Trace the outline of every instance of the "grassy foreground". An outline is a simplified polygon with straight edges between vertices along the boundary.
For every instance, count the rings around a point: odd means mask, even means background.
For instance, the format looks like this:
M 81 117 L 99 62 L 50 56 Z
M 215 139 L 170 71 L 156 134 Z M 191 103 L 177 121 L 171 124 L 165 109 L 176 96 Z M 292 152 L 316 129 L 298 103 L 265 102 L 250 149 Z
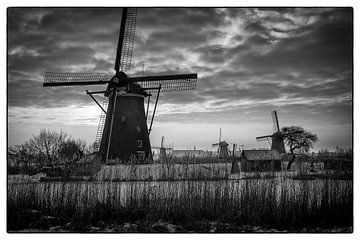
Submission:
M 347 231 L 352 231 L 353 219 L 353 190 L 352 181 L 322 179 L 313 181 L 275 178 L 276 179 L 254 179 L 231 181 L 184 181 L 162 182 L 88 182 L 49 183 L 29 182 L 8 184 L 7 221 L 9 231 L 16 231 L 30 229 L 37 231 L 61 230 L 66 231 L 106 231 L 110 228 L 114 231 L 146 232 L 159 231 L 201 232 L 222 231 L 228 232 L 255 231 L 273 231 L 269 229 L 284 230 L 293 232 L 306 231 L 327 231 L 338 228 L 343 228 Z M 254 230 L 254 226 L 261 228 Z M 163 221 L 169 224 L 164 226 Z

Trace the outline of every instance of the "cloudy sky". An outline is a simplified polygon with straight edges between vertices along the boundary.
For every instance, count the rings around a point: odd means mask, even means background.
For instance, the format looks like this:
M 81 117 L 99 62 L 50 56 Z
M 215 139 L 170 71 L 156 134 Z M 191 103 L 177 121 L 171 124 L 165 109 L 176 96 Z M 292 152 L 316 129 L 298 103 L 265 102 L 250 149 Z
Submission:
M 196 145 L 198 149 L 211 149 L 211 144 L 216 142 L 222 127 L 222 137 L 230 143 L 242 144 L 247 148 L 268 147 L 267 143 L 257 143 L 255 137 L 273 133 L 273 127 L 270 111 L 278 110 L 280 126 L 299 125 L 319 136 L 314 150 L 333 149 L 337 146 L 348 147 L 352 145 L 352 65 L 353 51 L 352 8 L 259 9 L 255 8 L 230 8 L 226 9 L 212 8 L 138 8 L 137 26 L 132 68 L 127 74 L 131 76 L 140 76 L 144 66 L 144 75 L 187 73 L 198 73 L 198 82 L 196 91 L 161 94 L 151 137 L 152 146 L 160 145 L 161 136 L 165 136 L 167 145 L 173 143 L 176 149 L 188 149 Z M 69 8 L 13 8 L 8 10 L 8 97 L 8 145 L 21 144 L 43 128 L 66 132 L 76 138 L 85 138 L 89 144 L 94 141 L 101 111 L 85 92 L 85 90 L 103 90 L 103 86 L 95 87 L 67 87 L 43 88 L 42 84 L 45 71 L 72 72 L 113 72 L 113 68 L 121 14 L 121 8 L 98 9 Z

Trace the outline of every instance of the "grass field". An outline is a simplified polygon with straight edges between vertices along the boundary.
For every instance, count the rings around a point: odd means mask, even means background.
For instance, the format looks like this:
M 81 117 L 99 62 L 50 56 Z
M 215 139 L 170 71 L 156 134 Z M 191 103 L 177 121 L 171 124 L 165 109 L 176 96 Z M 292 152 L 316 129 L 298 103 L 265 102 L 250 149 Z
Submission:
M 251 177 L 241 180 L 220 180 L 230 171 L 228 164 L 188 166 L 193 170 L 185 172 L 186 166 L 179 167 L 178 165 L 157 167 L 158 175 L 167 174 L 155 180 L 147 179 L 152 170 L 139 166 L 128 166 L 130 170 L 121 171 L 119 166 L 112 169 L 108 166 L 94 181 L 73 182 L 8 181 L 8 231 L 23 231 L 90 231 L 171 232 L 175 231 L 186 232 L 192 231 L 199 232 L 224 231 L 228 232 L 257 231 L 289 231 L 293 232 L 326 231 L 338 230 L 347 232 L 352 231 L 353 211 L 353 180 L 336 180 L 327 178 L 307 180 L 297 180 L 282 173 L 265 173 L 268 177 Z M 126 181 L 118 181 L 119 176 L 123 177 Z M 141 178 L 147 181 L 130 181 Z M 110 179 L 106 181 L 105 173 Z M 105 171 L 116 171 L 110 174 Z M 203 177 L 209 180 L 199 180 Z

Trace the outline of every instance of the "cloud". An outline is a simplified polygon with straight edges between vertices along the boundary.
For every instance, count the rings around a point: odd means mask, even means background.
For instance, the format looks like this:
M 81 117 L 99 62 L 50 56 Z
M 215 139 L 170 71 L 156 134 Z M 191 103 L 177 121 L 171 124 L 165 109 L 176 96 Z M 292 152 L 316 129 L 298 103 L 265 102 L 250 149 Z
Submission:
M 171 8 L 138 8 L 137 29 L 131 70 L 127 72 L 130 76 L 172 74 L 195 72 L 199 77 L 196 90 L 188 92 L 164 93 L 160 95 L 159 121 L 192 121 L 196 123 L 215 121 L 233 123 L 240 121 L 263 121 L 275 107 L 279 107 L 284 114 L 289 116 L 289 123 L 299 119 L 305 123 L 350 124 L 352 117 L 352 90 L 353 28 L 353 12 L 350 8 Z M 8 8 L 8 103 L 9 109 L 16 107 L 38 108 L 47 109 L 71 106 L 93 106 L 92 100 L 84 93 L 85 89 L 94 90 L 103 90 L 105 86 L 42 88 L 43 75 L 47 71 L 70 72 L 113 72 L 114 63 L 121 13 L 121 8 Z M 92 119 L 92 115 L 83 119 Z
M 351 90 L 350 79 L 341 80 L 341 76 L 351 75 L 352 38 L 351 17 L 350 9 L 258 9 L 230 9 L 231 15 L 219 9 L 205 8 L 153 9 L 139 8 L 138 31 L 152 29 L 145 41 L 136 47 L 143 59 L 133 61 L 136 68 L 135 73 L 140 74 L 141 61 L 145 66 L 145 72 L 151 76 L 159 73 L 184 72 L 193 68 L 198 71 L 202 71 L 209 75 L 199 80 L 199 86 L 212 88 L 199 91 L 209 94 L 217 90 L 223 98 L 227 93 L 230 101 L 233 95 L 250 93 L 256 98 L 272 97 L 280 92 L 300 95 L 302 89 L 311 90 L 312 85 L 310 79 L 320 82 L 325 78 L 338 78 L 333 87 L 326 83 L 326 87 L 319 85 L 322 94 L 331 88 L 336 92 L 336 88 L 344 90 L 338 94 Z M 111 71 L 113 65 L 110 50 L 101 57 L 102 50 L 107 46 L 115 45 L 118 21 L 120 17 L 120 9 L 36 9 L 9 9 L 9 49 L 8 53 L 9 83 L 18 81 L 16 73 L 28 73 L 40 81 L 45 71 Z M 232 39 L 237 39 L 237 45 L 206 44 L 213 39 L 223 36 L 219 28 L 239 17 L 243 12 L 247 12 L 243 21 L 243 32 L 235 33 Z M 280 32 L 292 32 L 297 31 L 297 35 L 290 35 L 275 44 L 271 42 L 277 37 L 271 37 L 274 30 Z M 292 86 L 291 81 L 302 81 L 303 88 Z M 282 82 L 271 85 L 265 83 L 277 79 Z M 197 63 L 186 68 L 186 63 L 192 62 L 189 56 Z M 245 90 L 241 83 L 245 79 L 245 83 L 250 82 Z M 317 21 L 309 23 L 311 17 L 316 17 Z M 268 89 L 269 94 L 263 93 L 261 89 Z M 208 67 L 216 64 L 218 68 Z M 94 20 L 95 15 L 101 17 Z M 228 94 L 232 90 L 235 94 Z M 30 79 L 35 83 L 35 79 Z

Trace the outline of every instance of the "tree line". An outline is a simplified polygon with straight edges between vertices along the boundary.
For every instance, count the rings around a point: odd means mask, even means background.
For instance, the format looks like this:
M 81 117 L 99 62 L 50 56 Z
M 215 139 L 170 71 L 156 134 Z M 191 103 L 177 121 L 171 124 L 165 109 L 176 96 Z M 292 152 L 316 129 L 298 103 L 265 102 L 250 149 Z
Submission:
M 9 147 L 8 150 L 8 169 L 10 174 L 17 173 L 30 173 L 38 170 L 44 167 L 52 167 L 76 161 L 82 158 L 84 154 L 90 153 L 94 151 L 94 144 L 90 145 L 87 145 L 85 140 L 79 139 L 75 139 L 63 132 L 58 132 L 42 129 L 39 134 L 33 136 L 23 144 Z M 297 126 L 291 126 L 289 127 L 284 127 L 280 130 L 283 135 L 283 141 L 290 151 L 291 159 L 289 160 L 287 168 L 289 169 L 295 160 L 295 154 L 304 153 L 308 153 L 318 139 L 317 135 L 305 130 L 301 127 Z
M 93 151 L 93 146 L 87 145 L 86 141 L 82 139 L 74 139 L 66 133 L 42 129 L 39 134 L 33 136 L 23 144 L 8 147 L 8 171 L 10 174 L 19 173 L 28 173 L 35 172 L 44 167 L 52 167 L 81 159 L 84 155 Z

